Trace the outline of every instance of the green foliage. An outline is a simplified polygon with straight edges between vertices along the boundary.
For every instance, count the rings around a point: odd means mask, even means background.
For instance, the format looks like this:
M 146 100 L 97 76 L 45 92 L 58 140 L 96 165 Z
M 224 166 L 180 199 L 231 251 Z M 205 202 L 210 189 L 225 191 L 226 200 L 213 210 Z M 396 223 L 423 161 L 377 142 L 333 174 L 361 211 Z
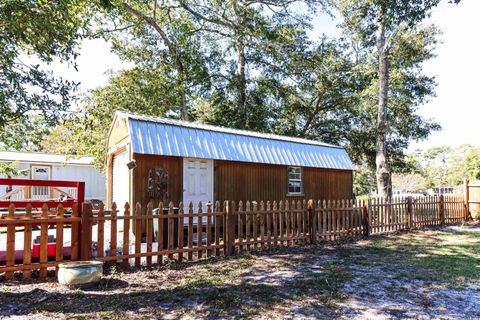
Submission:
M 407 163 L 413 164 L 403 170 L 402 173 L 407 174 L 419 174 L 424 180 L 422 184 L 422 189 L 444 186 L 457 186 L 463 183 L 464 178 L 468 178 L 472 180 L 480 179 L 480 148 L 467 145 L 462 145 L 455 148 L 447 146 L 434 147 L 423 150 L 417 150 L 408 155 Z
M 400 28 L 414 28 L 430 16 L 432 8 L 439 4 L 440 0 L 419 0 L 413 1 L 391 0 L 337 0 L 337 5 L 344 19 L 343 28 L 354 34 L 364 43 L 370 46 L 374 46 L 376 41 L 375 35 L 379 22 L 383 24 L 387 32 L 387 36 L 394 34 Z
M 38 63 L 29 63 L 25 56 L 33 55 L 45 63 L 50 63 L 55 57 L 64 61 L 72 61 L 77 55 L 75 49 L 88 24 L 87 2 L 79 0 L 43 1 L 33 1 L 7 0 L 0 3 L 0 69 L 0 131 L 3 136 L 6 125 L 25 122 L 31 114 L 40 114 L 52 125 L 71 105 L 71 92 L 75 89 L 77 84 L 54 77 L 52 73 L 41 69 Z M 18 143 L 13 140 L 13 148 L 18 147 Z M 5 146 L 9 141 L 2 140 Z
M 199 32 L 191 19 L 181 10 L 172 4 L 152 2 L 138 2 L 110 1 L 108 9 L 103 12 L 98 21 L 101 28 L 99 33 L 112 42 L 114 52 L 118 54 L 121 59 L 131 62 L 143 72 L 160 72 L 157 96 L 165 95 L 165 100 L 160 108 L 169 108 L 178 118 L 189 119 L 189 110 L 192 106 L 192 101 L 199 95 L 204 94 L 210 90 L 209 68 L 216 68 L 218 51 L 206 38 L 201 38 Z
M 390 94 L 388 116 L 390 120 L 388 142 L 389 160 L 395 172 L 411 172 L 416 164 L 406 161 L 404 151 L 412 140 L 423 139 L 439 125 L 419 116 L 417 108 L 434 95 L 435 80 L 421 73 L 422 64 L 433 56 L 439 30 L 434 27 L 417 24 L 429 14 L 428 7 L 436 1 L 421 1 L 403 8 L 396 1 L 338 1 L 338 8 L 346 19 L 342 25 L 344 36 L 338 39 L 312 39 L 307 34 L 311 16 L 298 14 L 296 4 L 305 2 L 312 10 L 324 9 L 322 1 L 298 1 L 295 5 L 284 1 L 259 1 L 253 6 L 250 2 L 181 0 L 166 2 L 151 1 L 133 2 L 111 0 L 103 3 L 97 19 L 97 34 L 111 41 L 117 55 L 135 66 L 111 76 L 108 84 L 94 90 L 78 111 L 70 116 L 63 124 L 52 131 L 41 147 L 45 150 L 78 155 L 90 154 L 95 156 L 99 167 L 104 165 L 105 138 L 115 110 L 120 110 L 149 115 L 186 119 L 219 125 L 307 138 L 345 146 L 355 163 L 369 172 L 375 166 L 375 153 L 378 86 L 377 60 L 371 41 L 374 32 L 372 8 L 388 2 L 389 26 L 403 25 L 391 35 Z M 242 51 L 245 56 L 245 111 L 240 110 L 239 55 Z M 370 172 L 357 179 L 360 193 L 371 190 Z M 405 18 L 409 23 L 398 23 Z
M 253 3 L 246 1 L 216 1 L 178 0 L 180 7 L 189 15 L 204 38 L 208 38 L 222 53 L 217 63 L 220 67 L 214 69 L 210 68 L 211 75 L 216 81 L 210 110 L 216 115 L 211 120 L 221 119 L 226 126 L 261 131 L 271 131 L 273 126 L 269 125 L 269 118 L 274 110 L 270 93 L 276 91 L 281 84 L 278 80 L 285 80 L 283 60 L 286 52 L 298 52 L 308 44 L 303 31 L 308 27 L 309 18 L 295 13 L 289 2 L 281 1 L 268 1 L 260 0 Z M 313 5 L 315 1 L 296 1 L 300 4 L 304 2 Z M 292 58 L 287 55 L 287 62 Z
M 355 172 L 354 171 L 353 189 L 356 196 L 369 196 L 376 188 L 375 174 L 373 170 L 365 165 L 357 166 Z
M 438 124 L 417 114 L 418 108 L 435 94 L 434 90 L 436 85 L 434 78 L 422 74 L 422 64 L 433 57 L 439 31 L 435 26 L 427 26 L 420 24 L 430 13 L 431 7 L 437 4 L 437 0 L 418 1 L 406 3 L 394 0 L 339 0 L 337 4 L 343 19 L 341 26 L 345 35 L 353 44 L 352 49 L 357 64 L 355 69 L 363 87 L 356 91 L 358 105 L 348 140 L 349 152 L 355 163 L 367 163 L 370 167 L 375 168 L 377 120 L 378 88 L 379 88 L 378 54 L 375 50 L 376 42 L 375 33 L 380 22 L 384 24 L 386 29 L 389 65 L 389 83 L 387 117 L 388 121 L 387 144 L 387 159 L 393 172 L 402 170 L 406 166 L 404 153 L 411 140 L 423 140 L 433 131 L 441 129 Z
M 18 121 L 10 123 L 2 130 L 0 130 L 0 150 L 15 150 L 31 152 L 40 151 L 42 150 L 40 145 L 43 139 L 49 132 L 51 128 L 42 116 L 38 115 L 32 115 L 28 117 L 28 121 Z
M 178 108 L 175 102 L 178 96 L 173 89 L 174 85 L 169 81 L 168 76 L 163 72 L 161 67 L 155 68 L 139 66 L 130 69 L 124 70 L 111 77 L 107 85 L 93 90 L 90 97 L 84 102 L 75 115 L 67 119 L 60 125 L 51 131 L 41 144 L 43 150 L 48 150 L 49 152 L 67 154 L 75 156 L 90 155 L 95 157 L 95 165 L 99 168 L 103 168 L 105 163 L 106 137 L 116 110 L 154 116 L 173 117 L 178 118 Z
M 3 163 L 5 162 L 0 162 L 0 175 L 4 175 L 10 178 L 12 177 L 25 176 L 28 174 L 28 170 L 24 169 L 17 169 L 18 161 L 12 161 L 14 162 Z
M 464 165 L 465 173 L 468 178 L 472 180 L 480 180 L 480 148 L 476 147 L 478 148 L 471 148 L 466 154 L 464 160 Z

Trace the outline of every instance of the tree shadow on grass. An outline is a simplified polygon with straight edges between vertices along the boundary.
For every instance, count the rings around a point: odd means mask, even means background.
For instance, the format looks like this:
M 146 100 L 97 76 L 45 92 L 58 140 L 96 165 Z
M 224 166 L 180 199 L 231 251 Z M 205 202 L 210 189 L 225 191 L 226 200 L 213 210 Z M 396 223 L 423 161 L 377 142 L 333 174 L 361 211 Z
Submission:
M 348 248 L 339 248 L 337 253 L 350 264 L 371 265 L 383 265 L 395 267 L 391 269 L 392 273 L 401 272 L 405 278 L 412 278 L 436 282 L 440 284 L 454 287 L 465 284 L 465 280 L 470 281 L 480 281 L 480 268 L 478 261 L 480 254 L 480 232 L 462 231 L 447 231 L 443 228 L 438 227 L 435 234 L 412 234 L 412 236 L 395 237 L 381 236 L 375 237 L 368 246 L 355 246 Z M 410 274 L 402 271 L 410 269 Z
M 306 286 L 315 286 L 315 279 L 301 284 L 296 284 L 291 287 L 292 293 L 288 294 L 286 288 L 277 285 L 257 284 L 245 282 L 220 286 L 203 285 L 199 283 L 192 287 L 182 287 L 149 291 L 141 290 L 133 292 L 100 294 L 89 291 L 70 291 L 66 293 L 51 292 L 41 289 L 35 289 L 26 293 L 0 293 L 0 300 L 2 304 L 0 308 L 0 316 L 17 316 L 40 312 L 76 315 L 98 313 L 109 313 L 120 314 L 130 311 L 137 313 L 141 309 L 147 309 L 148 315 L 157 316 L 168 313 L 187 314 L 194 311 L 203 317 L 211 318 L 239 316 L 247 318 L 257 316 L 274 304 L 291 299 L 301 299 L 299 292 Z
M 281 306 L 286 302 L 294 304 L 298 312 L 307 314 L 318 311 L 323 315 L 332 315 L 335 311 L 334 301 L 341 299 L 338 290 L 344 281 L 348 280 L 348 272 L 331 263 L 318 264 L 318 248 L 305 247 L 301 248 L 272 250 L 268 253 L 258 252 L 259 256 L 269 256 L 275 265 L 292 271 L 293 277 L 277 277 L 272 283 L 260 277 L 269 273 L 268 267 L 258 266 L 250 266 L 247 272 L 243 272 L 239 280 L 228 274 L 234 269 L 245 267 L 249 264 L 241 263 L 242 259 L 255 259 L 255 254 L 243 256 L 193 264 L 200 267 L 206 274 L 193 275 L 196 269 L 185 267 L 185 277 L 176 282 L 163 287 L 143 288 L 132 281 L 129 283 L 120 279 L 106 279 L 91 288 L 83 290 L 68 290 L 60 292 L 37 289 L 25 293 L 7 292 L 0 292 L 0 316 L 10 316 L 27 315 L 37 312 L 69 316 L 84 315 L 95 317 L 100 314 L 108 317 L 114 315 L 122 317 L 127 313 L 137 314 L 142 308 L 146 316 L 160 317 L 170 314 L 178 316 L 192 313 L 207 318 L 232 317 L 248 318 L 264 315 L 266 311 L 271 311 L 274 306 Z M 317 302 L 316 306 L 305 305 L 305 300 L 313 300 Z M 159 279 L 147 279 L 153 282 Z

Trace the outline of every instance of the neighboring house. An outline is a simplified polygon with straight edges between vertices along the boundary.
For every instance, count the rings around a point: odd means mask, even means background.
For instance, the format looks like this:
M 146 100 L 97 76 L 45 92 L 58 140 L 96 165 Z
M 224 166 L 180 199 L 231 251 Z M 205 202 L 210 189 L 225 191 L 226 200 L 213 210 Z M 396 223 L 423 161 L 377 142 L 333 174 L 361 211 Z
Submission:
M 190 201 L 194 203 L 212 201 L 249 201 L 348 199 L 352 198 L 353 165 L 344 148 L 315 141 L 225 128 L 160 118 L 148 117 L 117 112 L 107 136 L 107 202 L 109 206 L 115 201 L 120 208 L 126 202 L 133 203 L 140 202 L 143 206 L 150 201 L 172 201 L 177 205 L 182 200 L 187 206 Z
M 81 181 L 85 182 L 85 199 L 96 199 L 105 201 L 105 188 L 106 184 L 104 175 L 92 165 L 93 157 L 67 158 L 63 155 L 40 153 L 11 152 L 7 151 L 0 151 L 0 162 L 9 163 L 14 161 L 18 161 L 16 168 L 26 171 L 26 175 L 11 178 L 26 179 L 55 180 L 72 181 Z M 21 198 L 42 199 L 51 199 L 59 197 L 60 193 L 65 193 L 75 198 L 76 189 L 64 188 L 32 187 L 31 190 L 26 190 L 26 192 L 17 192 L 11 196 L 11 199 L 21 200 Z M 9 186 L 0 185 L 0 197 L 4 197 L 9 190 Z M 0 174 L 1 179 L 7 177 Z
M 458 187 L 444 186 L 440 187 L 437 187 L 428 189 L 427 192 L 428 195 L 436 196 L 441 195 L 453 195 Z

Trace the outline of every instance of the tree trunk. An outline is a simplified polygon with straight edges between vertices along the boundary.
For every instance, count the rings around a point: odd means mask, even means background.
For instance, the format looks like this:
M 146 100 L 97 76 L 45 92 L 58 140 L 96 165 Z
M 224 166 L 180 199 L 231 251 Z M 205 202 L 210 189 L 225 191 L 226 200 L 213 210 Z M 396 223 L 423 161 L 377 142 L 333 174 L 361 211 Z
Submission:
M 245 50 L 244 45 L 241 40 L 238 40 L 236 45 L 237 49 L 237 102 L 238 110 L 240 117 L 239 116 L 240 122 L 240 126 L 243 128 L 248 128 L 248 119 L 246 109 L 246 86 L 245 63 L 246 65 L 245 58 Z
M 380 22 L 376 38 L 377 49 L 379 56 L 379 96 L 377 121 L 376 144 L 376 172 L 377 188 L 379 196 L 386 197 L 391 196 L 390 179 L 390 173 L 387 161 L 387 153 L 386 140 L 388 123 L 387 122 L 387 109 L 389 80 L 388 57 L 388 51 L 386 44 L 385 28 L 382 22 Z
M 182 120 L 184 120 L 188 121 L 189 119 L 188 112 L 186 104 L 186 82 L 185 84 L 184 73 L 185 75 L 183 64 L 178 56 L 178 53 L 176 53 L 175 60 L 176 60 L 177 78 L 178 89 L 180 93 L 180 115 Z

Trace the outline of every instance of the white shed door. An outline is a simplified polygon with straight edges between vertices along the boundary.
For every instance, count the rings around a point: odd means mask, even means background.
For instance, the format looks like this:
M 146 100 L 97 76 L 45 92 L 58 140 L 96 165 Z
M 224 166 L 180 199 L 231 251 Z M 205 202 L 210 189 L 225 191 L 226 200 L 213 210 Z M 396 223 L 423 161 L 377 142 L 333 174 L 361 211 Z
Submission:
M 206 209 L 206 203 L 209 201 L 213 203 L 213 160 L 201 159 L 192 159 L 184 158 L 183 163 L 183 187 L 184 185 L 183 199 L 184 205 L 188 208 L 190 201 L 194 203 L 195 213 L 198 206 L 198 202 L 202 201 L 204 213 Z
M 128 154 L 125 150 L 124 152 L 114 155 L 113 159 L 112 190 L 112 202 L 116 202 L 118 210 L 123 211 L 124 204 L 129 201 L 129 170 L 127 166 L 128 158 L 129 160 Z

